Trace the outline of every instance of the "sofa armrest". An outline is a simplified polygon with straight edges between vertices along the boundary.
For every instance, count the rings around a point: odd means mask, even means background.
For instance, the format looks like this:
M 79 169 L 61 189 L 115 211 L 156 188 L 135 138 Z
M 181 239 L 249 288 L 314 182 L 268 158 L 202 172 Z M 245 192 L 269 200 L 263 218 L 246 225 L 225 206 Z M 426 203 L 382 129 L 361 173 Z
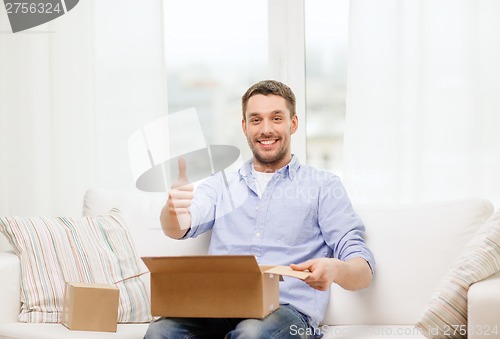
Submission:
M 468 293 L 468 339 L 491 338 L 500 338 L 500 312 L 497 311 L 500 309 L 500 271 L 494 275 L 470 286 Z
M 10 252 L 0 252 L 0 324 L 5 323 L 17 322 L 20 311 L 20 262 L 18 256 Z

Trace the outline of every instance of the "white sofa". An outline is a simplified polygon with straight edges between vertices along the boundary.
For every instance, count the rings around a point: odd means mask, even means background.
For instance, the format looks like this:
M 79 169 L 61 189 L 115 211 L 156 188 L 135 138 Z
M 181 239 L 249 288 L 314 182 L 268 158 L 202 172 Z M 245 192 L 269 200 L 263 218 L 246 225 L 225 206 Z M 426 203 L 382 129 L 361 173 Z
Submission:
M 434 290 L 453 262 L 479 227 L 494 213 L 491 203 L 483 199 L 463 199 L 452 201 L 413 205 L 389 206 L 356 206 L 357 210 L 367 226 L 366 239 L 377 260 L 377 270 L 373 283 L 369 288 L 356 292 L 345 291 L 334 285 L 328 310 L 322 328 L 325 338 L 344 338 L 354 335 L 368 338 L 385 336 L 411 338 L 425 338 L 414 326 Z M 105 214 L 113 207 L 117 206 L 123 211 L 139 256 L 168 255 L 190 255 L 206 253 L 209 238 L 209 234 L 184 241 L 169 240 L 160 229 L 158 216 L 165 199 L 165 194 L 127 193 L 92 188 L 85 194 L 83 214 L 87 216 Z M 47 339 L 68 338 L 118 338 L 142 338 L 149 324 L 119 324 L 117 333 L 70 331 L 60 324 L 42 324 L 22 323 L 17 321 L 20 307 L 19 284 L 20 267 L 18 259 L 5 239 L 0 239 L 0 338 Z M 496 274 L 491 277 L 475 284 L 470 288 L 468 296 L 468 326 L 476 326 L 500 324 L 500 275 Z M 473 339 L 484 336 L 478 335 L 468 335 Z M 148 280 L 148 275 L 143 275 L 144 279 Z

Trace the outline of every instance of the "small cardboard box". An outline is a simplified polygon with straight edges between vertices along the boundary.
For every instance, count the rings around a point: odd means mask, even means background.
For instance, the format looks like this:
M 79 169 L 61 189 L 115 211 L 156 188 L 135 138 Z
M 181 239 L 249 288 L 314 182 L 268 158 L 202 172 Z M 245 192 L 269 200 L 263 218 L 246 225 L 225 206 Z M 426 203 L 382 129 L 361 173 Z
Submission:
M 279 266 L 259 266 L 254 256 L 238 255 L 240 256 L 190 256 L 168 257 L 146 257 L 142 258 L 151 273 L 151 307 L 153 316 L 176 317 L 264 318 L 279 307 L 279 281 L 280 275 L 288 275 L 304 279 L 309 273 L 293 271 L 289 267 Z
M 71 330 L 112 332 L 116 332 L 117 326 L 119 295 L 119 290 L 116 286 L 109 284 L 81 283 L 75 283 L 67 282 L 65 287 L 62 320 L 62 324 Z

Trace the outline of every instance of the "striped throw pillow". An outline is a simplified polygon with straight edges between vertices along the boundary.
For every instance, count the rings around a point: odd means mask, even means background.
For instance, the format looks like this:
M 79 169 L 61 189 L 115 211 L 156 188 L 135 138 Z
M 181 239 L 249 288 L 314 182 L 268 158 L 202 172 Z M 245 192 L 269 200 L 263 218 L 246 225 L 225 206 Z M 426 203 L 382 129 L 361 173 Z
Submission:
M 445 338 L 451 335 L 455 338 L 466 338 L 467 334 L 465 330 L 467 323 L 467 293 L 471 284 L 482 280 L 500 271 L 500 210 L 499 208 L 477 232 L 441 281 L 436 291 L 432 296 L 416 325 L 427 338 Z
M 35 218 L 7 217 L 0 218 L 0 232 L 4 234 L 12 245 L 21 262 L 21 312 L 19 318 L 20 322 L 60 322 L 63 305 L 63 295 L 65 282 L 115 283 L 120 292 L 118 322 L 122 323 L 150 321 L 150 307 L 145 285 L 139 277 L 121 281 L 124 279 L 138 275 L 140 269 L 135 250 L 120 212 L 114 208 L 108 215 L 79 218 L 49 218 L 39 217 Z

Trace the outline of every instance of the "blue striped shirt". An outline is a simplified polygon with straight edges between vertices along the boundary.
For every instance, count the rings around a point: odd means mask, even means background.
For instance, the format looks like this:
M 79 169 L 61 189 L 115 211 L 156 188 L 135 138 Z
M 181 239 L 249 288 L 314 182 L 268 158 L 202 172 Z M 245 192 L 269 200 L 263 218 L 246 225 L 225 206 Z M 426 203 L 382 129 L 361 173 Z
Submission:
M 300 263 L 313 258 L 331 257 L 346 260 L 357 257 L 363 257 L 374 271 L 375 265 L 373 254 L 364 243 L 364 225 L 353 209 L 347 194 L 339 178 L 331 173 L 300 164 L 295 155 L 289 164 L 277 171 L 267 185 L 261 197 L 257 195 L 256 181 L 252 173 L 253 160 L 246 162 L 239 170 L 223 175 L 219 173 L 205 180 L 197 189 L 190 209 L 193 225 L 184 238 L 195 237 L 211 229 L 212 231 L 209 253 L 220 255 L 249 254 L 255 256 L 259 264 L 268 265 L 288 265 L 292 263 Z M 280 304 L 290 304 L 301 312 L 309 316 L 311 325 L 318 326 L 324 315 L 329 299 L 330 291 L 315 290 L 299 279 L 284 276 L 284 281 L 280 283 Z

